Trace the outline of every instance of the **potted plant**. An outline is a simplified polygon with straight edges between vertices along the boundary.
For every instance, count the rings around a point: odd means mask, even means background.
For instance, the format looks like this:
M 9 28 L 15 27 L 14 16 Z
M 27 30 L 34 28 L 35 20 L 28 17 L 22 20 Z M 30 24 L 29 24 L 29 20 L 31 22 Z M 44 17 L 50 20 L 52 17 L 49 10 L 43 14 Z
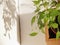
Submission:
M 31 23 L 33 26 L 34 22 L 38 22 L 37 23 L 37 25 L 41 31 L 43 31 L 45 34 L 47 45 L 60 45 L 59 42 L 60 44 L 60 0 L 34 0 L 33 2 L 35 7 L 36 7 L 35 13 L 36 15 L 32 17 Z M 36 34 L 38 33 L 34 32 L 29 35 L 33 36 L 38 35 Z M 38 21 L 36 21 L 36 20 L 37 20 Z

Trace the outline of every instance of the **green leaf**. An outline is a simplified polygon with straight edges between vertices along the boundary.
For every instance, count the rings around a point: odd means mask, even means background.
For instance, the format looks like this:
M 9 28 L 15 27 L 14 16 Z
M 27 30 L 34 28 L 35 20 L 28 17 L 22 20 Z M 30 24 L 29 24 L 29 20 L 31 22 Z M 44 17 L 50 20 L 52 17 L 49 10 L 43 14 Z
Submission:
M 44 26 L 43 22 L 41 25 L 40 23 L 39 29 L 41 29 L 41 31 Z
M 60 15 L 60 9 L 57 11 L 59 12 L 58 15 Z
M 33 16 L 32 21 L 31 19 L 31 24 L 32 26 L 35 21 L 36 17 L 37 16 Z
M 50 11 L 50 16 L 55 17 L 60 13 L 58 10 L 53 9 L 51 10 Z
M 44 27 L 44 23 L 41 22 L 43 21 L 38 21 L 38 25 L 39 29 L 42 29 Z
M 49 21 L 49 22 L 48 26 L 51 27 L 51 24 L 55 22 L 52 21 Z
M 59 30 L 56 34 L 56 39 L 59 39 L 60 38 L 60 34 Z
M 35 0 L 32 2 L 36 5 L 39 4 L 41 0 Z
M 38 1 L 34 1 L 32 2 L 36 5 L 40 3 Z
M 39 1 L 34 1 L 32 2 L 36 5 L 39 4 Z
M 45 16 L 44 12 L 40 12 L 38 13 L 39 15 L 39 19 L 43 19 Z
M 60 25 L 60 14 L 58 17 L 58 22 Z
M 55 17 L 50 17 L 49 20 L 51 21 L 55 21 Z
M 44 29 L 42 27 L 41 32 L 44 33 L 45 33 Z
M 44 5 L 44 7 L 48 6 L 49 3 L 47 2 L 46 2 L 41 5 Z
M 57 23 L 53 23 L 52 22 L 51 27 L 56 28 L 58 28 L 58 24 Z
M 60 3 L 57 3 L 56 6 L 58 9 L 60 7 Z
M 37 7 L 37 10 L 36 8 L 35 12 L 39 12 L 40 8 Z
M 29 35 L 31 36 L 35 36 L 39 33 L 33 32 Z
M 44 27 L 44 23 L 42 22 L 43 16 L 44 15 L 40 15 L 37 22 L 39 29 L 42 29 Z
M 53 6 L 54 6 L 58 3 L 54 0 L 53 0 L 51 4 Z
M 45 17 L 44 20 L 45 25 L 48 20 L 48 17 Z

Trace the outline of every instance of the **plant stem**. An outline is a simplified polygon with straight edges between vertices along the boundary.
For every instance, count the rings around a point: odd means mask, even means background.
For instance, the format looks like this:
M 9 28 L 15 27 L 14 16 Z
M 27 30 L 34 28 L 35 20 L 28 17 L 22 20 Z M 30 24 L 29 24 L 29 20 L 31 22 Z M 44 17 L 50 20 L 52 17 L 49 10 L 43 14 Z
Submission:
M 55 35 L 56 33 L 51 27 L 51 31 L 52 30 Z

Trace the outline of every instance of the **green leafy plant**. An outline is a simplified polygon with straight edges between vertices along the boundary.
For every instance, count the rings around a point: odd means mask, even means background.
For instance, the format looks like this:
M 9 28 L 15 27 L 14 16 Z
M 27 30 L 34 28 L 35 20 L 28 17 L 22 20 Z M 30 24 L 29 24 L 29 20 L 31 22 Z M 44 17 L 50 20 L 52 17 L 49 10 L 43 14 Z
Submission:
M 58 0 L 57 1 L 53 0 L 49 1 L 51 0 L 35 0 L 33 1 L 35 8 L 36 6 L 35 14 L 36 12 L 36 15 L 32 17 L 31 25 L 32 23 L 32 26 L 35 21 L 37 18 L 37 23 L 40 30 L 43 31 L 42 29 L 45 28 L 46 22 L 49 30 L 49 28 L 54 28 L 55 29 L 56 28 L 57 29 L 56 36 L 57 39 L 60 38 L 60 27 L 59 29 L 60 21 L 60 1 Z M 32 32 L 34 33 L 29 34 L 33 36 L 37 35 L 37 33 Z M 42 11 L 42 9 L 43 9 L 43 10 Z M 53 31 L 54 31 L 54 30 L 53 29 Z
M 29 35 L 34 36 L 38 34 L 39 33 L 33 32 Z

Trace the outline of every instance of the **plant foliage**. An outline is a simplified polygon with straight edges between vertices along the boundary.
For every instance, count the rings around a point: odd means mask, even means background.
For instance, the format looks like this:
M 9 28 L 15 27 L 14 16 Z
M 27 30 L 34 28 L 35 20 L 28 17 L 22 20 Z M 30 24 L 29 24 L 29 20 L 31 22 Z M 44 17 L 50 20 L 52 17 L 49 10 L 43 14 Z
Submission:
M 36 15 L 32 18 L 31 25 L 32 23 L 32 26 L 35 21 L 35 19 L 39 20 L 37 22 L 39 29 L 43 30 L 41 29 L 44 28 L 47 22 L 48 24 L 47 25 L 49 29 L 51 27 L 59 29 L 58 28 L 58 24 L 60 24 L 60 2 L 57 0 L 58 1 L 53 0 L 49 1 L 51 0 L 34 0 L 33 2 L 35 7 L 36 7 L 35 13 L 38 15 Z M 58 31 L 57 29 L 56 38 L 59 38 L 60 36 L 60 30 L 59 32 L 60 28 Z M 55 22 L 55 19 L 58 15 L 58 20 L 57 18 L 58 23 Z M 43 11 L 42 8 L 41 7 L 43 7 Z M 31 35 L 35 36 L 32 34 L 31 34 Z M 38 17 L 38 18 L 37 19 L 37 17 Z
M 37 34 L 38 33 L 34 32 L 29 35 L 31 36 L 36 36 Z

